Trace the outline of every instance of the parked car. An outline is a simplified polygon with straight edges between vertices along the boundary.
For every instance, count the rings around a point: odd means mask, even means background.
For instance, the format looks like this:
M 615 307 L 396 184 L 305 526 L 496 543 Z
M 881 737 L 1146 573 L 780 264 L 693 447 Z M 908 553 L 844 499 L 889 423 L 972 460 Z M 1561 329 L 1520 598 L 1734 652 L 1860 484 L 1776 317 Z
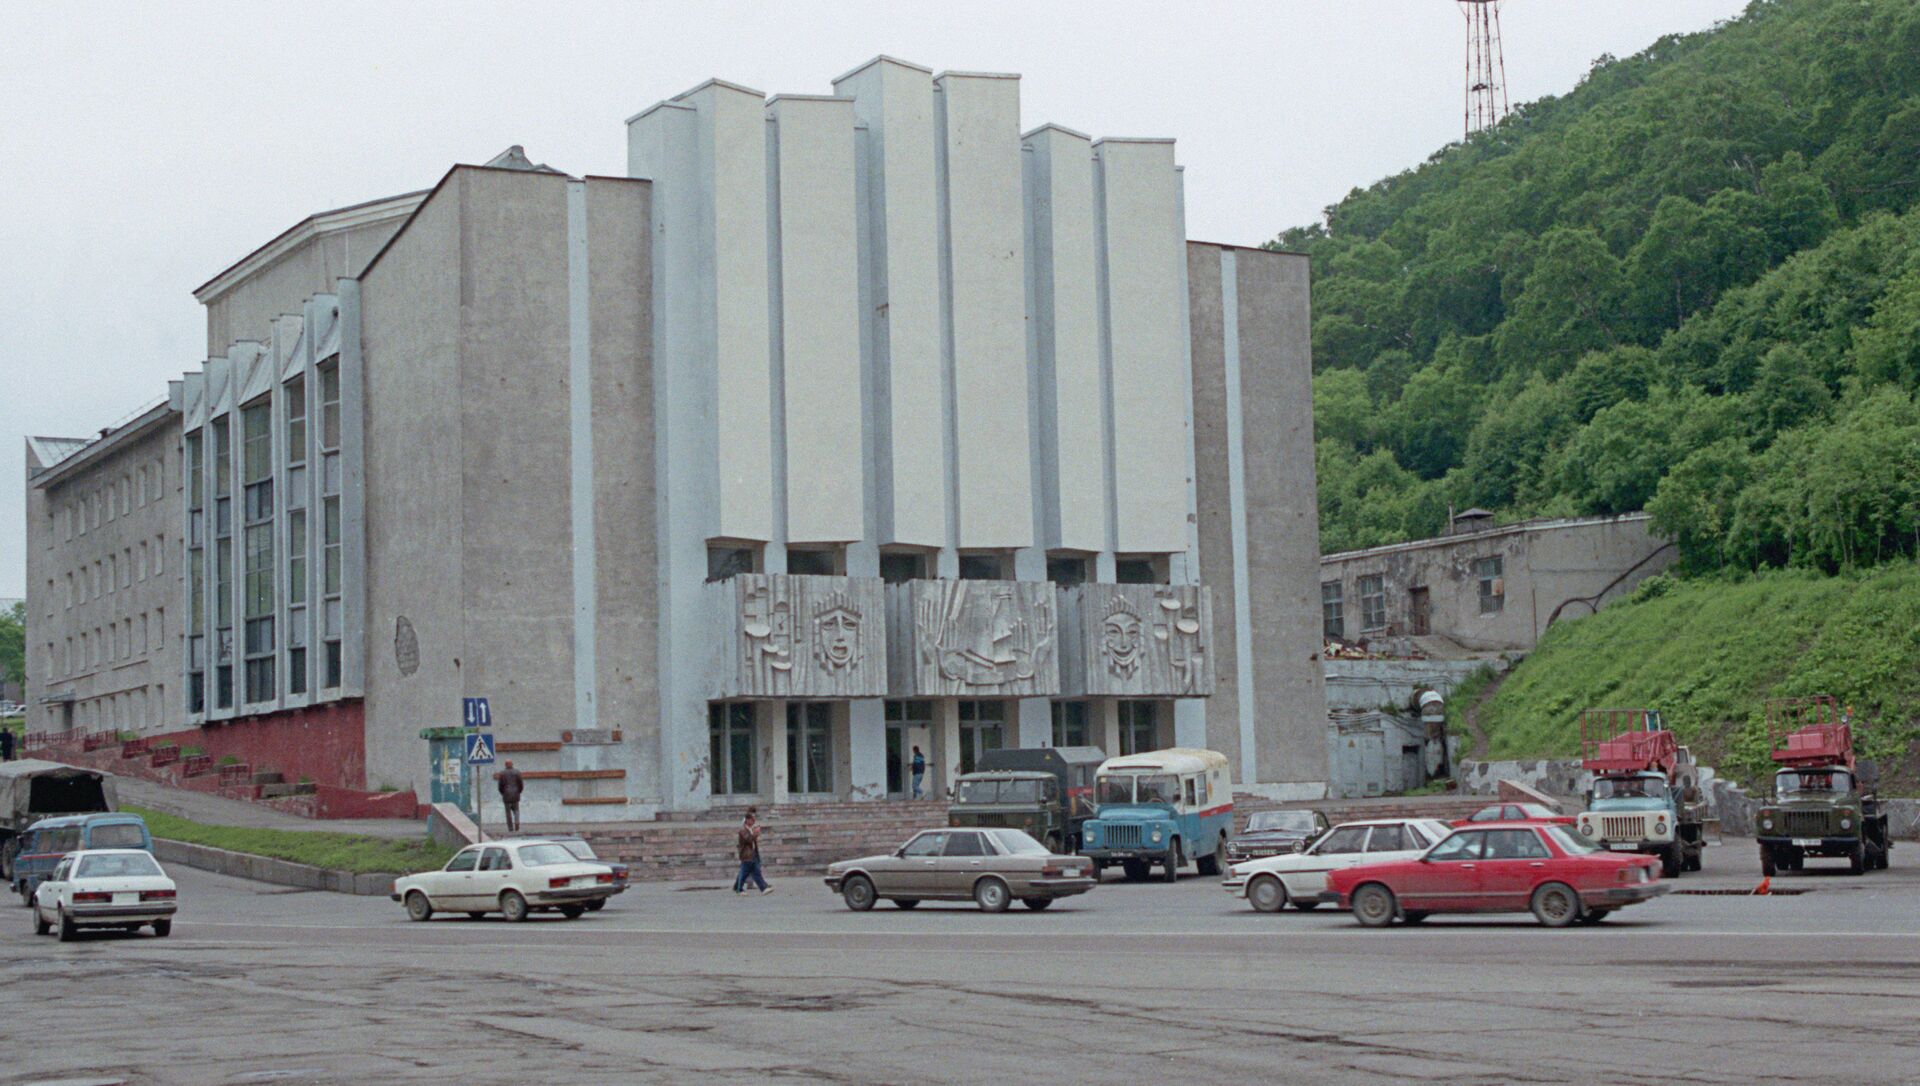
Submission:
M 102 849 L 73 852 L 62 858 L 51 873 L 39 882 L 31 900 L 35 934 L 44 935 L 57 927 L 60 940 L 70 942 L 81 928 L 116 928 L 130 932 L 149 925 L 157 937 L 169 936 L 178 903 L 176 886 L 149 852 L 136 849 Z
M 578 860 L 599 863 L 608 866 L 614 874 L 613 895 L 623 893 L 628 886 L 630 870 L 627 864 L 598 857 L 591 845 L 582 837 L 570 835 L 556 835 L 544 839 L 559 844 Z M 586 903 L 587 911 L 598 911 L 605 907 L 608 898 L 602 898 Z
M 572 920 L 584 914 L 594 902 L 603 902 L 616 892 L 614 871 L 604 862 L 580 860 L 562 844 L 549 838 L 492 842 L 462 848 L 441 870 L 408 875 L 394 881 L 391 899 L 404 904 L 409 920 L 426 921 L 437 911 L 465 912 L 471 919 L 498 912 L 511 922 L 524 921 L 532 911 L 553 910 Z
M 23 905 L 30 905 L 35 887 L 52 873 L 63 857 L 76 851 L 106 849 L 136 849 L 152 852 L 152 838 L 141 816 L 127 812 L 68 816 L 44 819 L 35 823 L 13 842 L 17 850 L 7 867 L 8 884 L 19 894 Z
M 1531 912 L 1545 926 L 1560 927 L 1576 922 L 1597 923 L 1616 909 L 1667 893 L 1671 885 L 1660 881 L 1658 858 L 1641 855 L 1609 853 L 1568 827 L 1550 823 L 1495 823 L 1457 830 L 1417 859 L 1344 869 L 1328 874 L 1328 889 L 1322 899 L 1352 910 L 1362 925 L 1382 928 L 1397 919 L 1414 924 L 1441 912 Z
M 924 900 L 972 900 L 985 912 L 1004 912 L 1015 899 L 1034 911 L 1045 909 L 1059 898 L 1085 893 L 1098 882 L 1092 860 L 1054 853 L 1023 831 L 1009 828 L 955 828 L 920 832 L 895 852 L 834 863 L 828 867 L 824 882 L 854 911 L 867 911 L 882 897 L 902 908 L 912 908 Z
M 1502 803 L 1487 806 L 1467 818 L 1454 820 L 1451 825 L 1456 828 L 1476 824 L 1494 822 L 1537 822 L 1573 826 L 1577 819 L 1570 815 L 1563 815 L 1541 804 L 1533 803 Z
M 1319 810 L 1276 810 L 1252 813 L 1243 831 L 1228 842 L 1228 859 L 1230 864 L 1239 864 L 1245 861 L 1300 852 L 1329 830 L 1329 819 Z
M 1383 819 L 1344 823 L 1328 832 L 1303 852 L 1278 855 L 1234 865 L 1223 885 L 1229 894 L 1244 898 L 1258 912 L 1278 912 L 1290 904 L 1305 911 L 1319 905 L 1331 871 L 1367 864 L 1416 858 L 1453 831 L 1446 823 L 1436 819 Z

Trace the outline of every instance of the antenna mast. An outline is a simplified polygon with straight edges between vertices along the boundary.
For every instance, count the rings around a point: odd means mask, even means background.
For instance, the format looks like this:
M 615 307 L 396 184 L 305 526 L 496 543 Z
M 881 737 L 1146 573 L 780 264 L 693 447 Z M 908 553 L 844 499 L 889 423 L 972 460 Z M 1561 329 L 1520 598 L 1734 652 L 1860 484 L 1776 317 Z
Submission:
M 1498 123 L 1508 112 L 1499 17 L 1502 0 L 1456 0 L 1467 23 L 1464 134 L 1469 137 L 1475 132 Z

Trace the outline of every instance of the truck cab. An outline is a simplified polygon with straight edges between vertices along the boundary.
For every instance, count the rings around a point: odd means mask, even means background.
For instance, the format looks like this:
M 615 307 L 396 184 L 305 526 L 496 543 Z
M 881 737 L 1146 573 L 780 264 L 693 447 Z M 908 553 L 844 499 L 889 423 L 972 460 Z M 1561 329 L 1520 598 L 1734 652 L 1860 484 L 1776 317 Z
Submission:
M 1079 848 L 1082 824 L 1093 815 L 1094 773 L 1106 759 L 1103 752 L 1093 747 L 1054 747 L 1046 748 L 1010 748 L 984 752 L 975 771 L 959 777 L 949 811 L 950 827 L 1008 827 L 1022 830 L 1057 853 L 1072 854 Z
M 1768 713 L 1773 760 L 1781 766 L 1775 773 L 1772 798 L 1758 812 L 1755 829 L 1763 873 L 1769 877 L 1779 870 L 1802 870 L 1807 857 L 1845 857 L 1853 875 L 1888 867 L 1891 844 L 1886 815 L 1873 791 L 1871 765 L 1855 761 L 1850 722 L 1832 697 L 1770 701 Z
M 1698 789 L 1698 773 L 1689 749 L 1679 744 L 1656 710 L 1586 710 L 1581 716 L 1583 765 L 1594 776 L 1586 797 L 1587 810 L 1577 817 L 1580 832 L 1609 850 L 1649 853 L 1661 857 L 1664 878 L 1700 869 L 1704 838 L 1703 811 Z
M 1217 875 L 1224 871 L 1233 822 L 1232 793 L 1227 758 L 1216 751 L 1176 748 L 1108 759 L 1099 767 L 1095 784 L 1096 816 L 1083 824 L 1080 854 L 1092 858 L 1100 869 L 1119 864 L 1130 879 L 1144 879 L 1153 864 L 1162 866 L 1166 882 L 1176 881 L 1179 868 L 1191 857 L 1201 875 Z

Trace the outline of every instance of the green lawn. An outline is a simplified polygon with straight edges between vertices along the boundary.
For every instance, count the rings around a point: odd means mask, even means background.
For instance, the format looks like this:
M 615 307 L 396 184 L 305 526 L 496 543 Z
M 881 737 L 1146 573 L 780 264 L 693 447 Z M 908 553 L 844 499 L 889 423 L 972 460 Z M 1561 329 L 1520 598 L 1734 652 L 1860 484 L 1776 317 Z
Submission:
M 1477 713 L 1491 758 L 1567 757 L 1578 754 L 1578 713 L 1585 708 L 1656 708 L 1703 762 L 1749 782 L 1769 770 L 1764 707 L 1767 698 L 1830 693 L 1855 709 L 1857 742 L 1881 764 L 1883 793 L 1909 794 L 1920 784 L 1920 765 L 1911 743 L 1920 732 L 1920 566 L 1903 562 L 1837 578 L 1801 572 L 1775 572 L 1735 580 L 1654 578 L 1631 596 L 1594 616 L 1556 624 Z M 1450 701 L 1450 725 L 1459 728 L 1458 711 L 1472 700 L 1464 690 Z
M 401 840 L 323 831 L 281 830 L 209 825 L 130 805 L 122 809 L 142 816 L 155 837 L 358 873 L 407 873 L 442 867 L 454 852 L 423 837 L 417 840 Z

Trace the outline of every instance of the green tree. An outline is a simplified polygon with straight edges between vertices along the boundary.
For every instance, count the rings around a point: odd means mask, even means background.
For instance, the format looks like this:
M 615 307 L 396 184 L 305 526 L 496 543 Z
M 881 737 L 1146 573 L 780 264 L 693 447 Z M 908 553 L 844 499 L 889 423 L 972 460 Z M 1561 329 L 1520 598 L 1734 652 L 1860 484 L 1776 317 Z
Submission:
M 1357 370 L 1344 368 L 1323 371 L 1313 377 L 1312 389 L 1316 439 L 1333 439 L 1345 445 L 1363 449 L 1369 447 L 1373 406 L 1367 387 L 1366 375 Z
M 1508 302 L 1508 315 L 1496 334 L 1497 354 L 1507 371 L 1533 371 L 1555 376 L 1566 371 L 1580 354 L 1609 346 L 1617 340 L 1615 326 L 1625 287 L 1620 262 L 1592 229 L 1560 227 L 1547 232 L 1540 241 L 1541 254 Z
M 1729 545 L 1735 504 L 1756 473 L 1757 465 L 1744 440 L 1728 438 L 1693 451 L 1661 478 L 1647 507 L 1655 532 L 1676 542 L 1683 567 L 1696 573 L 1727 566 L 1732 555 Z
M 25 603 L 16 603 L 7 611 L 0 614 L 0 680 L 23 685 L 26 679 L 25 652 Z

